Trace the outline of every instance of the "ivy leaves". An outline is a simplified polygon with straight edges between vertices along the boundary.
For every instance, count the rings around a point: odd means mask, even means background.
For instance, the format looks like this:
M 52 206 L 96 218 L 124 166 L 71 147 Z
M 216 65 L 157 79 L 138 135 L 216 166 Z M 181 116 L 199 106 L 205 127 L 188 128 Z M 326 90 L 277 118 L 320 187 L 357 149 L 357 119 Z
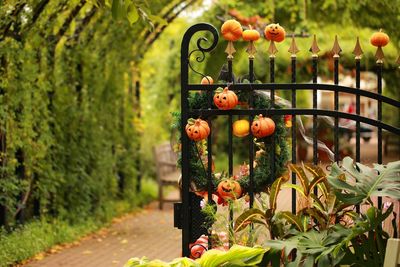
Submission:
M 152 14 L 148 1 L 144 0 L 97 0 L 93 3 L 100 7 L 105 7 L 111 9 L 113 19 L 118 20 L 128 20 L 131 25 L 139 22 L 140 20 L 145 22 L 153 30 L 155 22 L 161 26 L 167 25 L 167 23 L 164 19 L 159 16 Z

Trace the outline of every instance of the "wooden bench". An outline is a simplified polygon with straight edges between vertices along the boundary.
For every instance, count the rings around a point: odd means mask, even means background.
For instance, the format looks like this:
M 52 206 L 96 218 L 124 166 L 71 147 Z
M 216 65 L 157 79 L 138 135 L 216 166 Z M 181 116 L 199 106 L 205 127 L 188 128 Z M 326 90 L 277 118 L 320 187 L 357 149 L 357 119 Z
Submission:
M 163 209 L 164 202 L 177 202 L 181 199 L 168 199 L 164 197 L 163 187 L 168 186 L 175 186 L 179 188 L 178 182 L 181 175 L 181 173 L 176 164 L 177 159 L 177 155 L 172 149 L 170 143 L 163 143 L 163 144 L 156 146 L 153 150 L 156 166 L 156 171 L 158 183 L 159 191 L 158 200 L 159 198 L 159 209 Z

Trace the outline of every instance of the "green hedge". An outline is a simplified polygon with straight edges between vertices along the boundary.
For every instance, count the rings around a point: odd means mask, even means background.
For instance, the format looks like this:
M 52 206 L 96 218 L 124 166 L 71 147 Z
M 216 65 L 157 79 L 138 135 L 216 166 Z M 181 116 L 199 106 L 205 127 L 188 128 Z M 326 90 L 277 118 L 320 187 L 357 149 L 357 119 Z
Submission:
M 126 199 L 135 205 L 137 168 L 138 132 L 134 124 L 136 115 L 132 71 L 132 30 L 127 21 L 113 22 L 109 11 L 99 9 L 88 2 L 82 5 L 71 22 L 66 24 L 81 1 L 50 1 L 35 22 L 29 27 L 22 22 L 11 24 L 19 29 L 12 28 L 7 30 L 20 36 L 5 35 L 0 44 L 0 162 L 0 206 L 6 209 L 8 224 L 12 225 L 16 220 L 19 207 L 24 204 L 24 217 L 29 218 L 39 214 L 33 214 L 34 206 L 40 210 L 40 216 L 48 215 L 73 222 L 79 219 L 104 214 L 108 203 L 120 199 Z M 22 20 L 20 16 L 27 16 L 28 25 L 37 7 L 29 2 L 24 7 L 30 6 L 34 12 L 22 9 L 14 19 Z M 1 18 L 14 9 L 6 4 L 0 11 Z M 0 26 L 0 34 L 7 26 L 6 18 Z

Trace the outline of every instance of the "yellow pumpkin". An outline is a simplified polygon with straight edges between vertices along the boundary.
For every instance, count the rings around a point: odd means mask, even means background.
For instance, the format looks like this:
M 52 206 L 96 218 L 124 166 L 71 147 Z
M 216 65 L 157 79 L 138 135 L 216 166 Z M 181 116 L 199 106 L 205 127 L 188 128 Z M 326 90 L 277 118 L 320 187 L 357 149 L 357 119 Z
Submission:
M 233 134 L 238 137 L 244 137 L 248 135 L 249 133 L 250 126 L 249 121 L 242 119 L 244 120 L 238 120 L 234 122 L 232 128 L 233 126 Z

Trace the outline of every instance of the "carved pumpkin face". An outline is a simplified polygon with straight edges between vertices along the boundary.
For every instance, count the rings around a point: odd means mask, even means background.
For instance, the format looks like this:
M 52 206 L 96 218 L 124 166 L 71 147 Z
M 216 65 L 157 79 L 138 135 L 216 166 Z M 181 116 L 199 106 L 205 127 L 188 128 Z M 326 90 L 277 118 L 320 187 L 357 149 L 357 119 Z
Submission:
M 234 122 L 232 128 L 233 126 L 233 134 L 238 137 L 244 137 L 248 135 L 249 133 L 249 127 L 250 129 L 249 121 L 245 120 L 238 120 Z
M 187 124 L 185 128 L 187 134 L 190 139 L 195 141 L 199 141 L 207 138 L 210 133 L 210 129 L 208 124 L 206 121 L 199 119 L 195 120 L 193 119 L 189 119 Z
M 252 29 L 252 28 L 249 24 L 249 29 L 244 31 L 243 30 L 242 36 L 243 40 L 248 41 L 257 41 L 260 37 L 260 33 L 256 30 Z
M 285 38 L 285 31 L 283 27 L 278 24 L 270 24 L 265 27 L 264 34 L 266 39 L 272 41 L 278 42 L 282 42 Z
M 218 109 L 225 110 L 233 109 L 237 104 L 238 102 L 238 98 L 236 94 L 232 91 L 228 89 L 228 87 L 223 88 L 225 89 L 219 88 L 217 89 L 213 99 L 214 100 L 214 104 L 216 105 Z
M 275 124 L 273 120 L 269 118 L 266 118 L 264 117 L 260 114 L 257 119 L 254 120 L 251 127 L 251 130 L 253 134 L 256 138 L 261 138 L 272 135 L 274 133 L 275 129 Z
M 232 179 L 225 179 L 227 180 L 223 180 L 218 184 L 217 191 L 220 197 L 224 199 L 225 200 L 231 199 L 232 200 L 239 198 L 242 194 L 242 190 L 240 184 L 236 181 Z
M 375 33 L 371 36 L 370 43 L 374 46 L 378 47 L 382 47 L 386 46 L 389 42 L 389 37 L 386 33 L 382 32 L 382 28 L 380 31 Z
M 232 19 L 225 22 L 224 22 L 221 28 L 221 32 L 224 39 L 228 41 L 235 41 L 239 40 L 242 36 L 242 32 L 243 32 L 241 25 L 238 21 Z
M 213 84 L 213 82 L 214 82 L 212 77 L 208 76 L 206 76 L 202 78 L 201 83 L 203 85 Z

